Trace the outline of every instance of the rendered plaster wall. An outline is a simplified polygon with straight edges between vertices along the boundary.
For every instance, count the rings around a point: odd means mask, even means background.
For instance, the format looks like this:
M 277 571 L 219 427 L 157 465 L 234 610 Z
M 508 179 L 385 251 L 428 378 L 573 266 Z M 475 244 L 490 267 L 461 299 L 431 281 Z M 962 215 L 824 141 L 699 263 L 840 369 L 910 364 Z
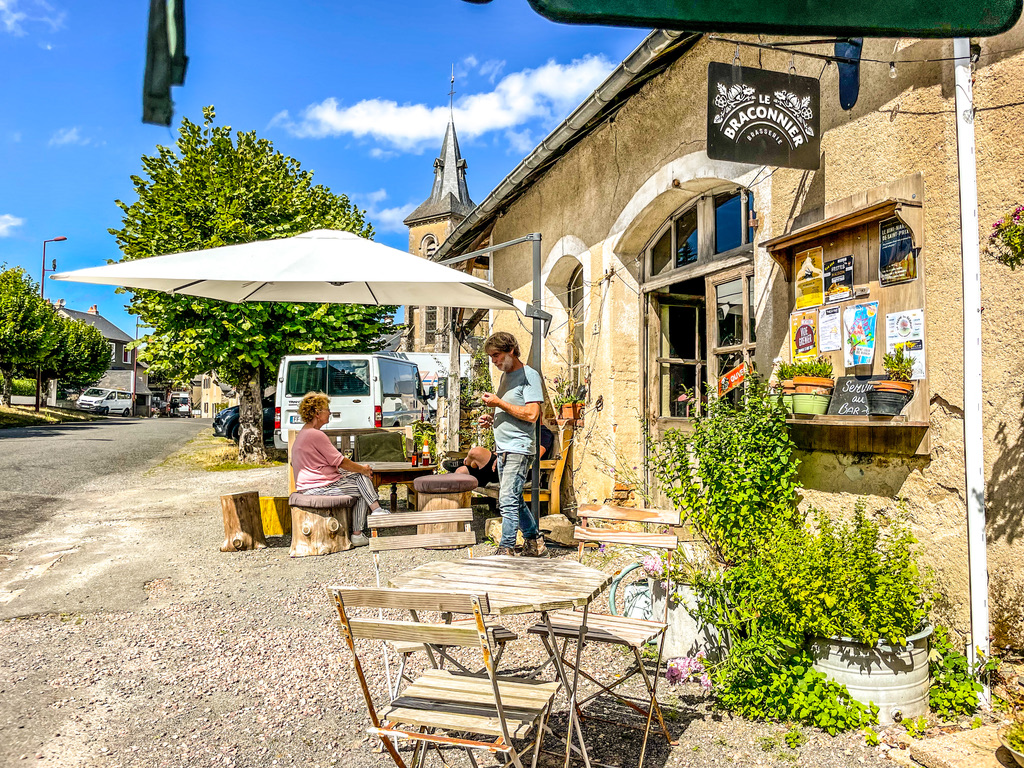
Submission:
M 578 502 L 613 499 L 616 482 L 635 482 L 642 459 L 643 424 L 656 404 L 642 402 L 642 318 L 637 290 L 637 257 L 662 221 L 696 194 L 724 181 L 753 182 L 761 224 L 757 242 L 785 233 L 789 219 L 812 209 L 920 171 L 924 173 L 928 364 L 931 393 L 931 456 L 914 457 L 818 452 L 801 456 L 806 506 L 816 505 L 838 515 L 851 511 L 856 497 L 864 497 L 872 510 L 891 509 L 902 498 L 945 600 L 939 616 L 962 630 L 969 626 L 963 460 L 961 271 L 952 62 L 900 64 L 896 79 L 888 78 L 888 65 L 864 63 L 859 102 L 850 113 L 838 108 L 836 67 L 823 69 L 820 61 L 797 58 L 798 73 L 822 78 L 822 166 L 819 171 L 775 170 L 708 161 L 704 154 L 707 63 L 731 60 L 733 48 L 705 41 L 642 89 L 614 117 L 571 150 L 496 221 L 491 242 L 501 242 L 532 231 L 542 232 L 549 279 L 574 258 L 585 267 L 585 357 L 591 373 L 590 409 L 576 443 L 574 484 Z M 985 444 L 992 615 L 997 643 L 1024 644 L 1024 480 L 1020 469 L 1024 459 L 1024 278 L 982 255 Z M 1024 55 L 990 56 L 989 52 L 1022 47 L 1024 36 L 1020 27 L 1003 36 L 984 40 L 975 85 L 980 237 L 986 238 L 992 222 L 1021 199 L 1024 188 L 1024 144 L 1018 140 L 1024 117 L 1019 93 L 1024 76 Z M 773 357 L 787 353 L 791 287 L 761 247 L 754 251 L 759 370 L 769 370 Z M 495 258 L 495 286 L 530 300 L 530 246 L 522 245 Z M 950 58 L 952 43 L 867 40 L 864 59 Z M 544 360 L 548 377 L 560 365 L 558 279 L 547 280 L 544 305 L 557 317 Z M 495 313 L 495 328 L 514 331 L 528 348 L 528 329 L 509 313 Z M 790 59 L 763 51 L 760 65 L 784 72 Z M 758 66 L 758 51 L 742 50 L 743 65 Z

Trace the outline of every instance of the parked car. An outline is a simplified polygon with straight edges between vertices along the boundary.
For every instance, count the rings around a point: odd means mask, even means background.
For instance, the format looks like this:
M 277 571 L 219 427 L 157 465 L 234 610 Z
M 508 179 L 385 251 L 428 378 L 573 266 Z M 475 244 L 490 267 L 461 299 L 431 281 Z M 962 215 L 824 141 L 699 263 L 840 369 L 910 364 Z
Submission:
M 132 405 L 132 392 L 105 388 L 93 387 L 86 390 L 75 403 L 78 409 L 97 413 L 102 415 L 115 414 L 125 416 L 131 415 Z
M 213 419 L 213 431 L 216 436 L 226 437 L 238 443 L 239 437 L 239 406 L 233 406 L 221 410 Z M 263 432 L 264 442 L 272 442 L 274 437 L 274 397 L 268 397 L 263 399 Z

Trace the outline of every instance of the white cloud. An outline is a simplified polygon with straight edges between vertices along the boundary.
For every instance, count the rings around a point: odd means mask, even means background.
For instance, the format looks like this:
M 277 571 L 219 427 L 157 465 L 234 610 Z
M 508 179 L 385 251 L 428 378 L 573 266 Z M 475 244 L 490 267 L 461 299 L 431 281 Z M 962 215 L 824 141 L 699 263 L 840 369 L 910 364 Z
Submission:
M 375 147 L 370 150 L 369 155 L 375 159 L 387 160 L 395 157 L 400 153 Z
M 496 60 L 492 59 L 487 61 L 479 68 L 480 75 L 488 78 L 489 82 L 493 84 L 503 71 L 506 64 L 506 60 Z
M 564 65 L 552 60 L 541 66 L 505 75 L 491 91 L 468 95 L 459 99 L 454 109 L 454 119 L 462 136 L 472 138 L 493 132 L 517 128 L 535 120 L 547 125 L 565 116 L 607 76 L 615 64 L 602 56 L 587 56 Z M 372 140 L 402 151 L 421 152 L 428 147 L 433 148 L 442 137 L 449 117 L 447 105 L 432 107 L 422 104 L 400 104 L 391 100 L 376 98 L 345 106 L 332 96 L 306 108 L 296 121 L 285 111 L 279 112 L 271 121 L 271 126 L 280 126 L 296 137 L 319 138 L 345 135 Z
M 533 149 L 535 145 L 534 141 L 529 130 L 517 131 L 509 129 L 504 134 L 509 146 L 509 152 L 513 152 L 519 154 L 523 154 Z
M 71 127 L 57 130 L 51 137 L 48 143 L 51 146 L 78 145 L 84 146 L 90 143 L 90 139 L 82 136 L 78 127 Z
M 23 224 L 25 219 L 8 214 L 2 214 L 0 217 L 0 237 L 7 237 L 13 234 L 11 230 Z
M 350 197 L 354 203 L 365 208 L 368 220 L 373 224 L 375 231 L 384 232 L 406 232 L 405 218 L 416 207 L 416 203 L 411 203 L 406 205 L 383 208 L 379 205 L 388 199 L 387 190 L 383 188 L 370 193 L 354 194 Z
M 0 0 L 0 26 L 8 33 L 19 36 L 26 35 L 25 25 L 38 23 L 47 25 L 52 32 L 62 28 L 66 13 L 62 11 L 58 11 L 44 0 Z
M 471 54 L 467 56 L 463 59 L 463 63 L 467 68 L 472 69 L 477 67 L 478 61 L 475 56 Z

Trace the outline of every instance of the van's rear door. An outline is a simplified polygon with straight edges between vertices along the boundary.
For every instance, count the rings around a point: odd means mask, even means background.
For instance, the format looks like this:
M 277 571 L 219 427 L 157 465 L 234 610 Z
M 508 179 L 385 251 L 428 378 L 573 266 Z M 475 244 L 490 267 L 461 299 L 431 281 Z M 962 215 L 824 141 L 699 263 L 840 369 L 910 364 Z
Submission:
M 372 395 L 373 374 L 370 357 L 365 358 L 329 359 L 327 369 L 327 385 L 326 390 L 331 402 L 331 420 L 324 429 L 374 428 L 374 399 Z

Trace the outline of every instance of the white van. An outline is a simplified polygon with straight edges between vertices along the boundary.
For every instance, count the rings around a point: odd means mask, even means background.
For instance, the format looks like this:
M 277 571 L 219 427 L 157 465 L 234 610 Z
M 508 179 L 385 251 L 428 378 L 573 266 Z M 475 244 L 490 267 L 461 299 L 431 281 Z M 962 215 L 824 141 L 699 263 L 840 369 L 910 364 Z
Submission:
M 274 430 L 275 447 L 287 449 L 289 431 L 303 428 L 303 423 L 298 413 L 298 406 L 303 396 L 312 391 L 322 391 L 330 397 L 331 418 L 324 429 L 348 429 L 405 426 L 425 417 L 427 408 L 417 365 L 393 353 L 384 352 L 372 354 L 299 355 L 283 357 L 278 370 Z
M 76 401 L 77 408 L 83 410 L 105 415 L 112 413 L 123 416 L 130 416 L 132 411 L 132 396 L 130 392 L 105 388 L 92 387 L 86 390 Z

